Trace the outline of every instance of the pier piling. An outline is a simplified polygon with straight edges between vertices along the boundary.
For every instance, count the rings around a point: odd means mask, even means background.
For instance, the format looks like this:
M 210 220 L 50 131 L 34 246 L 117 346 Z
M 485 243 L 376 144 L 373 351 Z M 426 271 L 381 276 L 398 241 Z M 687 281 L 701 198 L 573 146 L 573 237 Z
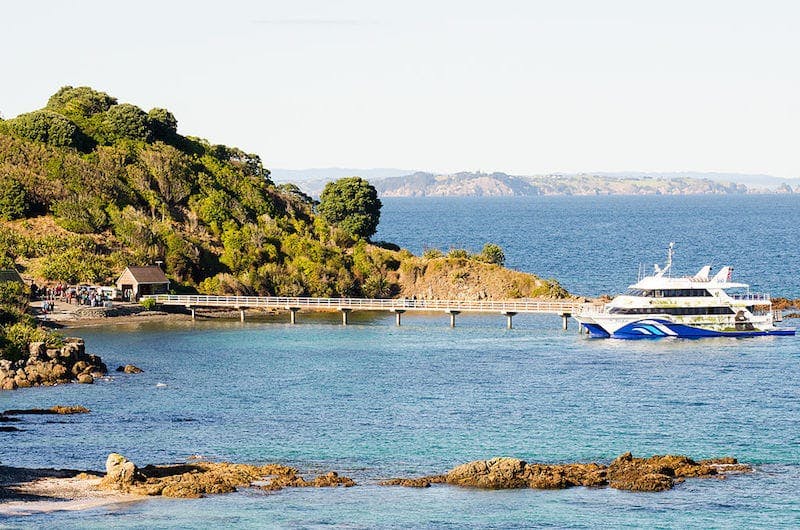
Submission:
M 217 308 L 238 311 L 240 320 L 244 323 L 247 309 L 285 310 L 289 311 L 291 324 L 297 323 L 297 314 L 300 310 L 317 311 L 342 311 L 342 325 L 349 325 L 349 313 L 354 310 L 373 311 L 389 311 L 395 313 L 395 321 L 398 326 L 402 325 L 402 315 L 407 312 L 442 311 L 450 315 L 450 327 L 456 327 L 456 315 L 466 312 L 500 314 L 506 316 L 506 325 L 511 330 L 513 326 L 513 317 L 519 314 L 549 314 L 561 316 L 563 329 L 568 329 L 568 318 L 582 311 L 589 304 L 572 300 L 427 300 L 352 298 L 278 297 L 193 295 L 164 295 L 147 295 L 142 298 L 152 300 L 161 306 L 180 306 L 189 312 L 193 320 L 198 318 L 197 308 Z M 588 331 L 580 326 L 578 331 Z
M 450 315 L 450 328 L 454 328 L 456 324 L 456 315 L 460 314 L 461 312 L 462 311 L 454 310 L 449 310 L 445 311 Z

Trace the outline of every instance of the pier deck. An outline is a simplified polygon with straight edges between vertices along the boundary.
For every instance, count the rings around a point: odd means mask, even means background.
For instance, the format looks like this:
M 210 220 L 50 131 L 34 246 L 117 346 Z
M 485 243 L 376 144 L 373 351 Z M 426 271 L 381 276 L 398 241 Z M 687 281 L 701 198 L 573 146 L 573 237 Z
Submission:
M 371 311 L 385 311 L 394 312 L 397 316 L 397 324 L 400 325 L 400 315 L 406 312 L 445 312 L 451 316 L 451 326 L 455 326 L 455 316 L 463 312 L 486 313 L 498 313 L 507 317 L 509 329 L 512 323 L 512 317 L 518 314 L 553 314 L 562 316 L 565 330 L 569 316 L 577 312 L 586 304 L 582 302 L 570 300 L 486 300 L 479 301 L 461 300 L 431 300 L 399 298 L 389 299 L 347 298 L 279 297 L 244 296 L 184 295 L 150 295 L 142 298 L 154 300 L 159 305 L 185 307 L 191 310 L 194 318 L 194 308 L 229 308 L 239 310 L 243 321 L 245 309 L 270 309 L 291 311 L 291 322 L 295 324 L 297 312 L 301 310 L 337 310 L 342 312 L 343 324 L 347 324 L 347 315 L 354 310 Z

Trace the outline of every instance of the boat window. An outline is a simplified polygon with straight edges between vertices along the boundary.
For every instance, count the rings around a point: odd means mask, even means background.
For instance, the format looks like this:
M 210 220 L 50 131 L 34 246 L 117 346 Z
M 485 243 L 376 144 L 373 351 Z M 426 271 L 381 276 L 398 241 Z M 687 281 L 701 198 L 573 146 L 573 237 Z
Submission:
M 683 297 L 712 297 L 711 293 L 705 289 L 670 289 L 648 290 L 632 288 L 625 293 L 630 296 L 662 298 Z
M 735 314 L 734 310 L 729 307 L 684 307 L 670 308 L 649 307 L 645 308 L 611 308 L 610 314 L 627 314 L 631 315 L 642 314 L 662 314 L 679 315 L 683 316 L 688 315 L 718 315 Z

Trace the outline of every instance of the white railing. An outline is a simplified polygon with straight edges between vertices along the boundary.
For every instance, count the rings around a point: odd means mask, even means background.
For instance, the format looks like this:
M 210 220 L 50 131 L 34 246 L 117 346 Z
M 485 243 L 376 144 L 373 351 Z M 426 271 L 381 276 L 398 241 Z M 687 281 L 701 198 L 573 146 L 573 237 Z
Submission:
M 259 308 L 288 309 L 292 308 L 305 309 L 328 309 L 335 310 L 348 309 L 357 310 L 454 311 L 571 314 L 577 313 L 586 304 L 576 301 L 552 300 L 489 300 L 483 301 L 449 300 L 389 299 L 345 298 L 277 297 L 196 295 L 148 295 L 141 298 L 154 300 L 159 304 L 171 306 L 202 307 Z

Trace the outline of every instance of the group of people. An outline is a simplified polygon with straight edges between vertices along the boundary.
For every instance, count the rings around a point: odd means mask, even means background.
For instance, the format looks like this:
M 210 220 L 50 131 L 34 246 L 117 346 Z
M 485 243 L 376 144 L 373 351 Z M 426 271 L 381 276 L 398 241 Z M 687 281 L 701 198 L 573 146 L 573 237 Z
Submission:
M 101 291 L 100 288 L 91 288 L 87 286 L 69 286 L 65 284 L 59 283 L 54 286 L 46 287 L 48 286 L 39 287 L 35 284 L 31 284 L 31 293 L 32 299 L 40 298 L 43 300 L 42 309 L 45 312 L 51 312 L 54 308 L 56 301 L 62 301 L 71 304 L 75 304 L 84 305 L 92 307 L 99 307 L 103 306 L 107 298 Z

